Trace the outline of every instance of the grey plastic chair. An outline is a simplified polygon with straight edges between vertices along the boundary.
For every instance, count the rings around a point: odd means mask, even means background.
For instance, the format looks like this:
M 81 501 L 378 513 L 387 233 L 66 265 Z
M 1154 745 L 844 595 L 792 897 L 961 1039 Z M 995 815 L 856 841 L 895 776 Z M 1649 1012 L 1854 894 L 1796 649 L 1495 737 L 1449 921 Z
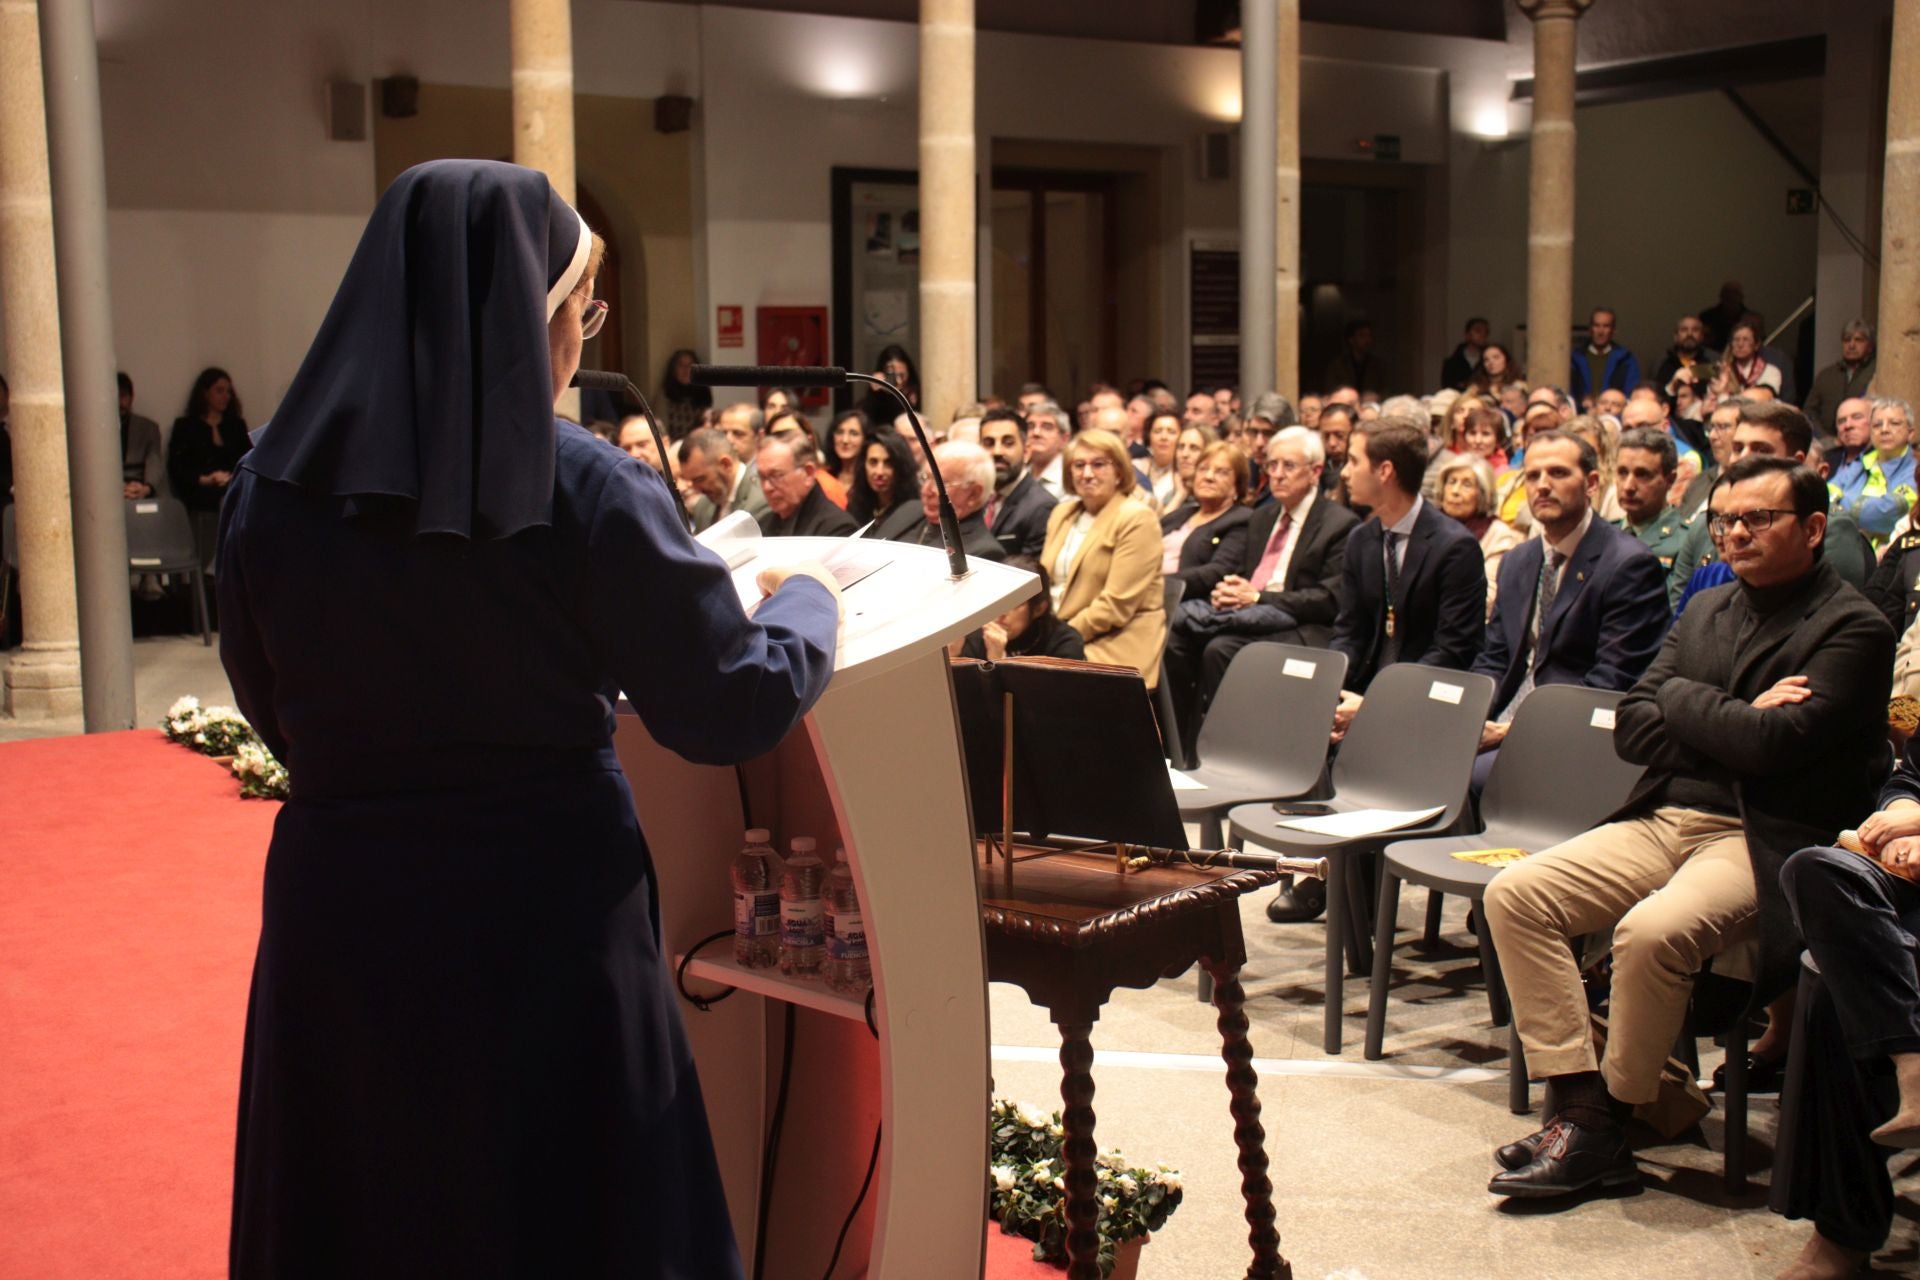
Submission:
M 1163 582 L 1163 606 L 1166 623 L 1163 636 L 1159 678 L 1152 693 L 1152 701 L 1167 757 L 1172 768 L 1185 770 L 1194 763 L 1187 756 L 1172 693 L 1167 679 L 1164 656 L 1171 637 L 1171 625 L 1178 606 L 1184 597 L 1185 581 L 1168 577 Z
M 1230 664 L 1197 739 L 1199 762 L 1184 772 L 1201 790 L 1176 790 L 1182 820 L 1199 822 L 1201 848 L 1222 848 L 1222 816 L 1234 806 L 1258 800 L 1272 801 L 1306 795 L 1319 785 L 1326 766 L 1331 726 L 1348 666 L 1344 653 L 1265 641 L 1242 647 Z
M 1408 883 L 1480 901 L 1499 868 L 1455 859 L 1454 852 L 1513 847 L 1537 853 L 1598 825 L 1625 801 L 1644 770 L 1620 760 L 1613 746 L 1613 713 L 1624 694 L 1563 684 L 1535 688 L 1517 712 L 1480 800 L 1484 829 L 1475 833 L 1395 840 L 1387 846 L 1377 911 L 1365 1052 L 1368 1059 L 1382 1058 L 1387 999 L 1401 884 Z M 1494 1026 L 1509 1025 L 1509 1010 L 1490 931 L 1482 925 L 1477 936 Z M 1510 1108 L 1518 1115 L 1529 1110 L 1527 1074 L 1517 1035 L 1510 1030 Z
M 195 545 L 191 521 L 184 505 L 178 499 L 154 497 L 125 501 L 129 568 L 137 574 L 185 574 L 191 581 L 196 623 L 205 645 L 211 645 L 210 619 L 204 588 L 204 569 Z
M 1323 1049 L 1331 1055 L 1341 1052 L 1345 955 L 1351 955 L 1356 975 L 1371 968 L 1371 896 L 1362 889 L 1362 855 L 1376 854 L 1398 839 L 1453 832 L 1461 821 L 1477 747 L 1495 689 L 1491 679 L 1482 675 L 1407 663 L 1387 667 L 1372 680 L 1362 707 L 1334 759 L 1331 773 L 1332 795 L 1323 802 L 1335 813 L 1371 808 L 1404 811 L 1438 806 L 1442 812 L 1426 823 L 1377 835 L 1353 838 L 1323 836 L 1279 826 L 1282 817 L 1267 803 L 1246 804 L 1228 812 L 1230 834 L 1248 843 L 1298 856 L 1326 856 L 1332 865 L 1327 890 L 1325 970 L 1326 1004 Z

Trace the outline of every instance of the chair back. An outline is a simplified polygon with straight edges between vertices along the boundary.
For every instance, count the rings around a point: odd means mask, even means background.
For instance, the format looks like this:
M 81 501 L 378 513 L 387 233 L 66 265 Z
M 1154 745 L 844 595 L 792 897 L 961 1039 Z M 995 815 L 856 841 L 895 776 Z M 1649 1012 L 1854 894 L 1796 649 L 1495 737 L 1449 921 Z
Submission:
M 1614 713 L 1624 693 L 1567 685 L 1543 685 L 1530 692 L 1520 706 L 1490 774 L 1480 804 L 1486 826 L 1534 853 L 1593 828 L 1624 803 L 1645 770 L 1620 759 L 1614 748 Z
M 125 504 L 129 565 L 135 572 L 179 572 L 200 568 L 188 511 L 178 499 L 157 497 L 127 500 Z
M 1241 648 L 1230 663 L 1197 738 L 1200 762 L 1209 770 L 1254 776 L 1273 782 L 1272 794 L 1301 794 L 1314 785 L 1324 770 L 1329 747 L 1329 732 L 1347 670 L 1347 656 L 1336 651 L 1257 641 Z
M 1399 663 L 1384 668 L 1370 683 L 1364 701 L 1336 755 L 1332 775 L 1336 796 L 1364 807 L 1403 810 L 1442 806 L 1446 812 L 1433 825 L 1450 825 L 1464 805 L 1479 741 L 1496 687 L 1488 676 L 1410 663 Z
M 1168 644 L 1175 615 L 1185 595 L 1186 583 L 1181 579 L 1167 576 L 1163 581 L 1163 606 L 1165 621 L 1163 629 L 1162 650 L 1163 655 Z

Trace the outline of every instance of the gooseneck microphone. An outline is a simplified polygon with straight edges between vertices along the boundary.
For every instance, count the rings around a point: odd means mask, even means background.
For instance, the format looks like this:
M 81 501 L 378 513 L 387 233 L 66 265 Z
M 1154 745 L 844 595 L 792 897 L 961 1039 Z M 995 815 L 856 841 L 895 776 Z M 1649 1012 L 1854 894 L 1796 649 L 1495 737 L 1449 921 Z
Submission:
M 581 369 L 574 374 L 569 385 L 578 388 L 628 394 L 639 404 L 654 440 L 659 459 L 659 470 L 680 507 L 683 521 L 689 532 L 693 532 L 693 517 L 679 498 L 679 490 L 668 460 L 668 443 L 644 396 L 635 385 L 622 374 L 616 372 Z
M 694 364 L 688 376 L 689 383 L 711 387 L 775 386 L 835 388 L 851 383 L 870 385 L 887 391 L 904 410 L 919 441 L 938 495 L 939 526 L 953 581 L 961 580 L 969 574 L 956 514 L 921 420 L 903 393 L 887 379 L 836 367 L 787 366 L 722 366 Z

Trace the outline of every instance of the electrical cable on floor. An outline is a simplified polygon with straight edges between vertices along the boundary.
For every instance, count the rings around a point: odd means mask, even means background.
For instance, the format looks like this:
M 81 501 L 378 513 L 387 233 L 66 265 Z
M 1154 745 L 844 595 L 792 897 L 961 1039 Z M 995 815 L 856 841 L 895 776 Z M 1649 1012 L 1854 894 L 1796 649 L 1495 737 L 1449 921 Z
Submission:
M 881 1137 L 881 1126 L 876 1124 L 872 1149 L 864 1178 L 853 1204 L 842 1224 L 822 1280 L 831 1280 L 841 1254 L 848 1233 L 868 1193 L 876 1169 Z
M 785 1008 L 782 1058 L 775 1106 L 763 1151 L 760 1188 L 756 1219 L 753 1280 L 762 1280 L 766 1258 L 767 1228 L 780 1139 L 787 1107 L 796 1029 L 796 1006 L 788 1002 Z

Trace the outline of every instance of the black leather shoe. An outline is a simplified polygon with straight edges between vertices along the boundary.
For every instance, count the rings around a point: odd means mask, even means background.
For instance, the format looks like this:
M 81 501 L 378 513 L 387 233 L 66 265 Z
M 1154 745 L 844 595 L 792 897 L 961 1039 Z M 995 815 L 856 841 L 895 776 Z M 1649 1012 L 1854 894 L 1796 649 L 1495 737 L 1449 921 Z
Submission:
M 1556 1120 L 1547 1130 L 1533 1160 L 1522 1167 L 1498 1174 L 1489 1182 L 1489 1193 L 1517 1198 L 1542 1198 L 1566 1195 L 1592 1188 L 1634 1184 L 1638 1179 L 1638 1171 L 1624 1130 L 1591 1131 L 1564 1120 Z
M 1516 1141 L 1497 1148 L 1494 1154 L 1495 1161 L 1505 1170 L 1517 1170 L 1532 1162 L 1545 1142 L 1553 1133 L 1555 1122 L 1549 1121 L 1546 1127 Z
M 1750 1095 L 1779 1093 L 1784 1081 L 1786 1059 L 1772 1059 L 1750 1054 L 1747 1059 L 1746 1091 Z M 1711 1092 L 1724 1092 L 1726 1085 L 1726 1063 L 1715 1068 L 1711 1078 Z
M 1307 879 L 1281 888 L 1265 909 L 1268 919 L 1275 923 L 1294 923 L 1311 921 L 1321 915 L 1326 905 L 1326 893 L 1324 883 L 1316 879 Z

